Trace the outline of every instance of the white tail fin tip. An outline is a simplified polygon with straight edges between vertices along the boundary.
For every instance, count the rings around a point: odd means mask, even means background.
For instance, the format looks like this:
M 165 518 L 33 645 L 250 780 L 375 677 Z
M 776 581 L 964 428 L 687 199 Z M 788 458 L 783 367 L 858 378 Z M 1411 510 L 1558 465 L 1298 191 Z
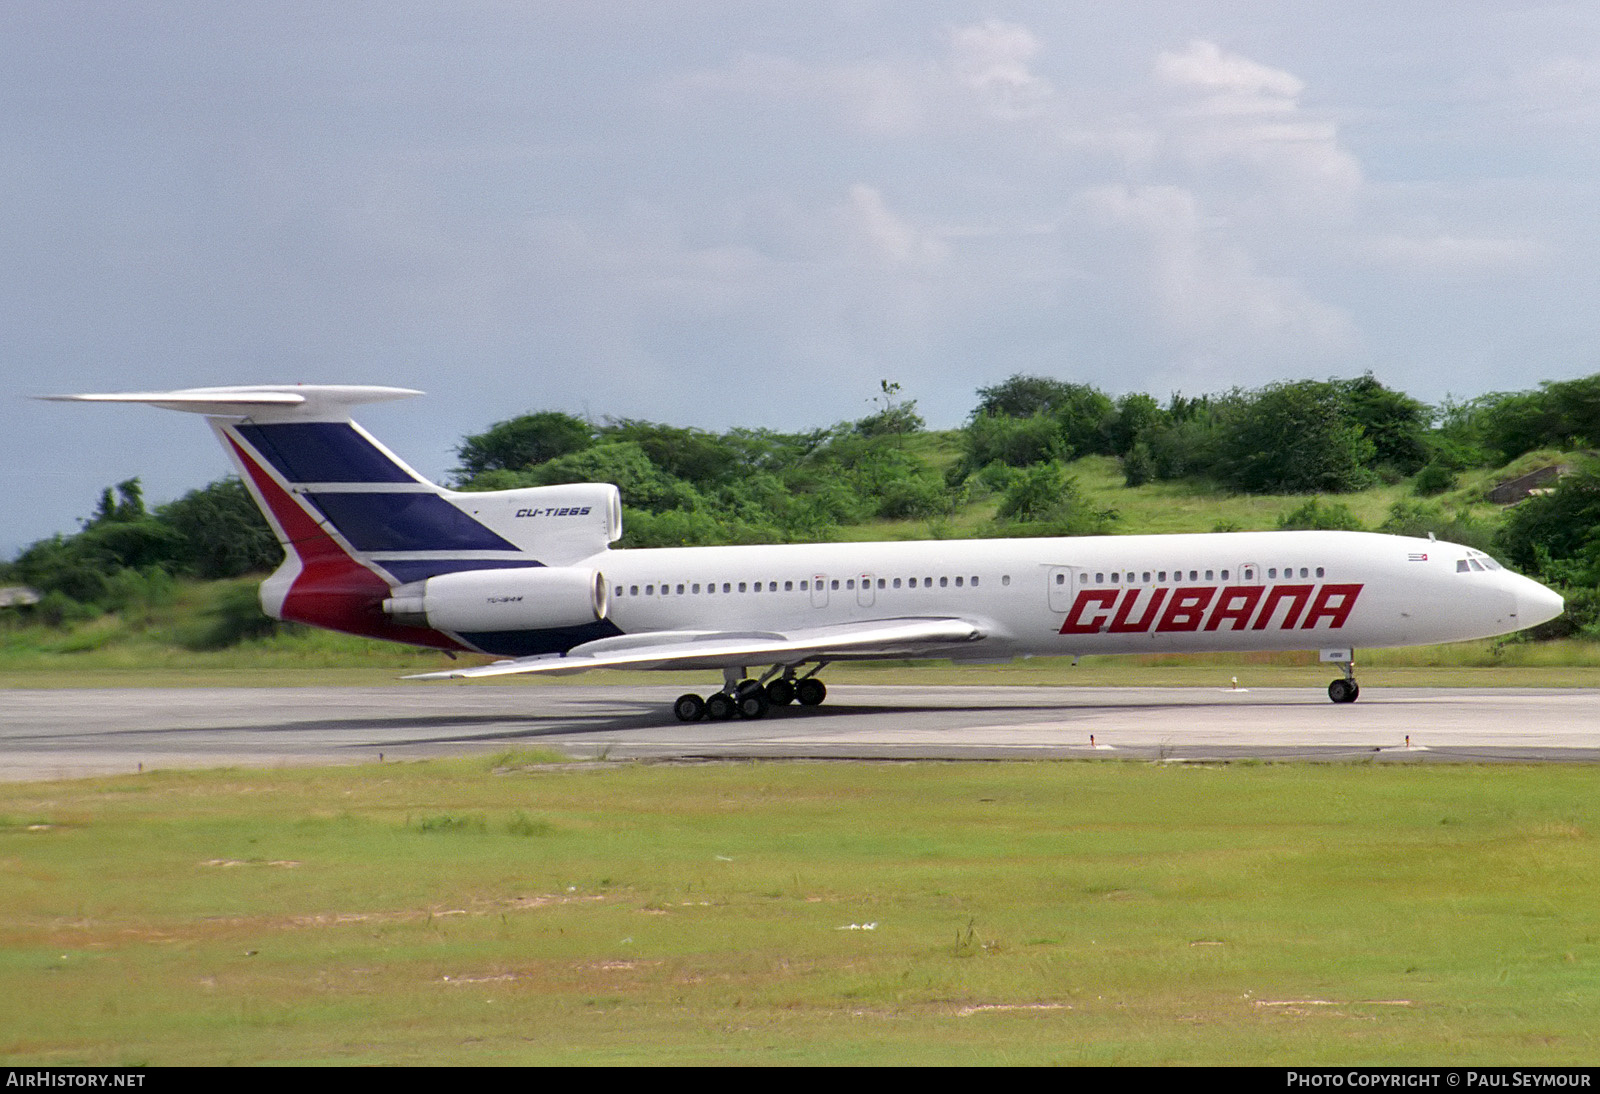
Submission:
M 407 398 L 423 393 L 414 389 L 361 385 L 309 385 L 261 385 L 196 388 L 162 392 L 97 393 L 37 396 L 42 400 L 126 403 L 143 403 L 163 408 L 212 415 L 243 415 L 271 411 L 298 416 L 322 415 L 351 406 Z

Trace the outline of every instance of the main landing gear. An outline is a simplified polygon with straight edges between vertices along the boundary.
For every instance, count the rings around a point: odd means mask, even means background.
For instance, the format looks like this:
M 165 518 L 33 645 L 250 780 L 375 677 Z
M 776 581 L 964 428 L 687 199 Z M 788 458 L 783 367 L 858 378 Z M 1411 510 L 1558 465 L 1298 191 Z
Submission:
M 714 721 L 724 721 L 737 717 L 752 719 L 764 717 L 773 706 L 786 706 L 797 701 L 803 706 L 819 706 L 826 697 L 826 686 L 814 676 L 821 668 L 820 664 L 810 675 L 796 679 L 794 668 L 775 667 L 759 680 L 745 678 L 744 668 L 724 669 L 725 684 L 722 690 L 703 699 L 699 695 L 691 693 L 680 696 L 673 704 L 673 712 L 679 721 L 692 722 L 705 718 Z M 781 672 L 779 679 L 771 678 Z

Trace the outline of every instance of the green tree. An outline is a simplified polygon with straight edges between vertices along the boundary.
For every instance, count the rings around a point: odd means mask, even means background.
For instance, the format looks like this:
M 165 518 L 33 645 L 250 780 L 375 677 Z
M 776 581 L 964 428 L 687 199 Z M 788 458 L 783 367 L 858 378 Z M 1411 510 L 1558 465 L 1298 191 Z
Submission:
M 467 483 L 481 473 L 494 470 L 521 471 L 589 447 L 595 440 L 595 430 L 586 422 L 558 411 L 544 411 L 525 415 L 497 423 L 483 433 L 466 437 L 456 451 L 461 466 L 454 471 L 458 483 Z
M 1070 536 L 1104 534 L 1110 530 L 1116 519 L 1114 511 L 1096 509 L 1085 501 L 1075 479 L 1058 462 L 1037 465 L 1017 473 L 1011 485 L 1006 491 L 997 510 L 997 530 L 1012 536 Z
M 1377 450 L 1350 414 L 1338 386 L 1329 382 L 1303 381 L 1270 385 L 1252 396 L 1240 398 L 1224 409 L 1217 472 L 1223 483 L 1248 493 L 1279 493 L 1348 492 L 1365 487 L 1372 477 L 1366 468 Z
M 1277 526 L 1279 530 L 1343 530 L 1358 531 L 1363 529 L 1361 522 L 1344 503 L 1323 503 L 1319 497 L 1312 497 L 1296 509 L 1284 514 L 1280 519 Z
M 1375 462 L 1392 468 L 1403 475 L 1415 474 L 1430 458 L 1428 438 L 1432 414 L 1427 406 L 1405 394 L 1386 388 L 1369 373 L 1356 380 L 1333 381 L 1350 418 L 1361 427 L 1363 434 L 1373 445 Z
M 272 570 L 283 560 L 283 549 L 241 480 L 231 476 L 185 494 L 182 498 L 158 507 L 155 517 L 175 533 L 179 542 L 171 562 L 174 571 L 210 580 Z
M 1588 460 L 1570 475 L 1563 476 L 1548 493 L 1529 498 L 1511 510 L 1502 529 L 1500 543 L 1509 561 L 1524 572 L 1535 574 L 1564 585 L 1600 586 L 1600 461 Z

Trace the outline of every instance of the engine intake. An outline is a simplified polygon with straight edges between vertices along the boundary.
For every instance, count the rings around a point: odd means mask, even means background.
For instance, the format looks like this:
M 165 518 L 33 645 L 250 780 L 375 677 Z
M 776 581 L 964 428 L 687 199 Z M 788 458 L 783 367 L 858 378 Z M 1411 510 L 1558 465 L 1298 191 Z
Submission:
M 576 626 L 605 619 L 608 611 L 608 586 L 600 571 L 576 567 L 532 567 L 479 570 L 443 574 L 394 588 L 382 608 L 396 623 L 456 632 L 532 630 Z

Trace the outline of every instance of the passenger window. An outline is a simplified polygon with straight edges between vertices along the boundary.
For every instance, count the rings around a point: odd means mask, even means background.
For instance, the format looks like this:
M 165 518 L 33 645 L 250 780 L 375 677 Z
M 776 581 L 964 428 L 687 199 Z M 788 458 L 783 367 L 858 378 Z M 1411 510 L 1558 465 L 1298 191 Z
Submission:
M 902 584 L 902 579 L 898 578 L 893 579 L 893 588 L 897 589 L 901 588 Z
M 1319 579 L 1325 577 L 1325 571 L 1323 567 L 1316 567 L 1315 574 Z
M 958 588 L 963 586 L 963 577 L 958 575 L 955 579 L 955 584 Z
M 630 595 L 637 596 L 638 594 L 638 586 L 634 585 L 635 586 L 630 586 Z
M 830 588 L 833 590 L 839 590 L 839 579 L 833 579 L 830 583 Z
M 976 588 L 979 584 L 979 577 L 975 575 L 971 579 L 970 585 Z
M 1002 586 L 1009 586 L 1010 582 L 1010 575 L 1002 575 Z
M 722 592 L 726 594 L 731 592 L 731 583 L 725 582 L 722 585 Z
M 948 587 L 948 577 L 941 576 L 939 580 L 940 587 L 943 588 Z

